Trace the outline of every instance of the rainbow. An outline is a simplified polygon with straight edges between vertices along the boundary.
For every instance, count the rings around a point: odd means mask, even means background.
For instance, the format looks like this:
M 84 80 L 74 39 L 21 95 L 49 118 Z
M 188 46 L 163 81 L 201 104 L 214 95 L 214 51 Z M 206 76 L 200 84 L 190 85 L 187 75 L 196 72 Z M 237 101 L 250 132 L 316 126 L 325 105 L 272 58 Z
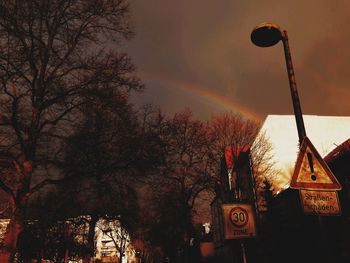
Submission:
M 198 96 L 216 104 L 217 105 L 229 111 L 232 111 L 240 114 L 254 121 L 261 122 L 262 120 L 262 116 L 242 106 L 228 98 L 214 93 L 210 90 L 206 88 L 200 87 L 193 84 L 184 82 L 166 77 L 157 75 L 157 76 L 146 73 L 137 73 L 140 77 L 149 81 L 153 81 L 161 84 L 174 87 L 189 92 L 195 96 Z

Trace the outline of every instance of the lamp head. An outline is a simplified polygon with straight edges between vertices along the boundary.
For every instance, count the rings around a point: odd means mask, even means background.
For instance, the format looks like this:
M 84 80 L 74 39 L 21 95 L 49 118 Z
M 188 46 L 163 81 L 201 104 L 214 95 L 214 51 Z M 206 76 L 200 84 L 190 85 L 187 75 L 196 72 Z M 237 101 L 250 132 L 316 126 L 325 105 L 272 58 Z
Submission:
M 263 22 L 256 26 L 253 30 L 251 34 L 251 41 L 256 45 L 260 47 L 269 47 L 274 45 L 278 43 L 282 38 L 282 33 L 279 27 L 275 24 L 267 22 Z

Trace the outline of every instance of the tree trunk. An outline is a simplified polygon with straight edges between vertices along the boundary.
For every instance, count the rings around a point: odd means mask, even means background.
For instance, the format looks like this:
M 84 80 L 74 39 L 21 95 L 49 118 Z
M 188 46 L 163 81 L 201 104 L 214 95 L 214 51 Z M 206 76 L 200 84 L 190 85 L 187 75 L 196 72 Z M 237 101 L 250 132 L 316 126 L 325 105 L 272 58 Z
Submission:
M 96 214 L 92 214 L 91 217 L 91 219 L 89 223 L 88 242 L 87 247 L 88 245 L 88 253 L 83 259 L 83 263 L 89 263 L 91 262 L 91 258 L 93 258 L 95 250 L 94 245 L 95 230 L 96 224 L 99 219 L 99 216 Z
M 19 235 L 22 231 L 24 226 L 23 225 L 22 209 L 18 208 L 17 207 L 7 227 L 6 233 L 3 242 L 3 246 L 0 252 L 0 262 L 3 263 L 12 263 L 14 260 L 14 258 L 16 251 L 17 242 Z
M 64 263 L 68 263 L 69 259 L 69 252 L 68 248 L 65 248 Z
M 10 223 L 8 225 L 5 236 L 3 242 L 3 246 L 0 252 L 0 263 L 13 263 L 16 252 L 18 238 L 20 234 L 24 228 L 24 223 L 27 205 L 30 189 L 30 184 L 32 173 L 32 166 L 31 161 L 23 161 L 23 170 L 17 164 L 16 169 L 22 181 L 20 186 L 17 190 L 17 192 L 12 204 L 13 211 Z

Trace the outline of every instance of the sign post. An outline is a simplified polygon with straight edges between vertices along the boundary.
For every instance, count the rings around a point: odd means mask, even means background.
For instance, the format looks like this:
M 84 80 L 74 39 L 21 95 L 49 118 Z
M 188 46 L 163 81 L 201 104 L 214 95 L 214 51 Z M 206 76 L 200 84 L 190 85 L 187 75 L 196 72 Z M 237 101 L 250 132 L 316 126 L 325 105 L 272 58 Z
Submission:
M 307 137 L 304 137 L 296 163 L 293 175 L 291 180 L 290 187 L 299 190 L 300 200 L 305 214 L 312 214 L 322 216 L 327 215 L 332 216 L 341 214 L 341 210 L 337 192 L 336 191 L 342 188 L 340 184 L 325 162 Z
M 224 228 L 225 239 L 238 239 L 255 237 L 256 235 L 255 222 L 254 218 L 253 209 L 250 204 L 238 203 L 233 204 L 223 204 Z
M 242 239 L 255 237 L 256 235 L 255 219 L 252 206 L 251 204 L 243 203 L 232 203 L 228 204 L 223 204 L 222 207 L 224 222 L 224 235 L 225 239 L 239 239 L 242 253 L 243 263 L 247 262 L 246 258 L 246 254 L 243 240 Z
M 334 192 L 330 196 L 325 193 L 319 194 L 320 198 L 326 200 L 334 200 L 335 190 L 340 190 L 342 186 L 335 180 L 334 182 L 335 177 L 330 171 L 328 167 L 311 143 L 307 138 L 296 84 L 295 77 L 289 45 L 287 31 L 281 29 L 273 23 L 264 22 L 255 27 L 251 34 L 251 39 L 254 44 L 261 47 L 269 47 L 275 45 L 281 40 L 283 44 L 286 64 L 290 87 L 293 106 L 299 139 L 299 144 L 301 150 L 299 154 L 297 164 L 301 163 L 299 169 L 297 165 L 291 183 L 291 188 L 315 191 L 314 186 L 316 182 L 316 191 L 325 191 L 329 190 Z M 320 212 L 323 209 L 310 209 L 318 215 L 321 237 L 320 241 L 321 245 L 320 252 L 327 254 L 327 250 L 326 240 L 324 237 L 324 229 Z M 317 203 L 309 204 L 306 202 L 301 203 L 305 203 L 305 207 L 322 207 L 323 204 Z M 320 168 L 321 174 L 315 169 L 314 160 L 318 162 Z M 305 199 L 310 193 L 301 192 L 301 196 L 305 201 L 310 201 Z M 313 148 L 313 151 L 302 150 L 303 144 L 305 148 Z M 310 172 L 302 172 L 306 170 L 305 166 L 308 167 Z M 340 208 L 338 200 L 339 212 L 340 214 Z M 322 174 L 326 174 L 328 176 L 322 176 Z M 309 211 L 304 208 L 304 212 Z M 331 211 L 333 209 L 327 209 L 327 211 Z M 324 205 L 328 205 L 332 205 L 327 203 Z
M 300 189 L 299 194 L 304 213 L 307 214 L 311 214 L 323 216 L 326 215 L 330 216 L 337 215 L 341 215 L 341 208 L 340 208 L 338 196 L 336 191 L 322 191 L 306 190 Z
M 330 262 L 328 251 L 329 250 L 323 222 L 322 216 L 336 216 L 341 214 L 341 208 L 338 197 L 337 191 L 342 189 L 340 184 L 325 162 L 315 148 L 309 139 L 305 136 L 302 141 L 299 154 L 296 163 L 293 175 L 291 180 L 290 187 L 299 190 L 299 195 L 304 214 L 309 214 L 316 215 L 318 220 L 320 232 L 320 252 L 323 253 L 323 258 L 324 262 Z

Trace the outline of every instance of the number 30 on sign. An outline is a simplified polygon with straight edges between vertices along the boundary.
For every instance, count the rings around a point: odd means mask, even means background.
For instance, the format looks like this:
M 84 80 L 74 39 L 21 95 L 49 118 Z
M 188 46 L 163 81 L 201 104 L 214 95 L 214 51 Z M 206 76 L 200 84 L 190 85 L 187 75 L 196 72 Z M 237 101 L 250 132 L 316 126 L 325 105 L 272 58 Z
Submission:
M 239 227 L 244 227 L 248 222 L 249 216 L 247 210 L 242 207 L 238 206 L 231 209 L 229 214 L 231 222 L 234 226 Z
M 252 206 L 249 204 L 244 204 L 238 203 L 240 204 L 225 204 L 222 206 L 223 210 L 224 221 L 225 239 L 231 239 L 250 238 L 256 236 L 254 216 Z

